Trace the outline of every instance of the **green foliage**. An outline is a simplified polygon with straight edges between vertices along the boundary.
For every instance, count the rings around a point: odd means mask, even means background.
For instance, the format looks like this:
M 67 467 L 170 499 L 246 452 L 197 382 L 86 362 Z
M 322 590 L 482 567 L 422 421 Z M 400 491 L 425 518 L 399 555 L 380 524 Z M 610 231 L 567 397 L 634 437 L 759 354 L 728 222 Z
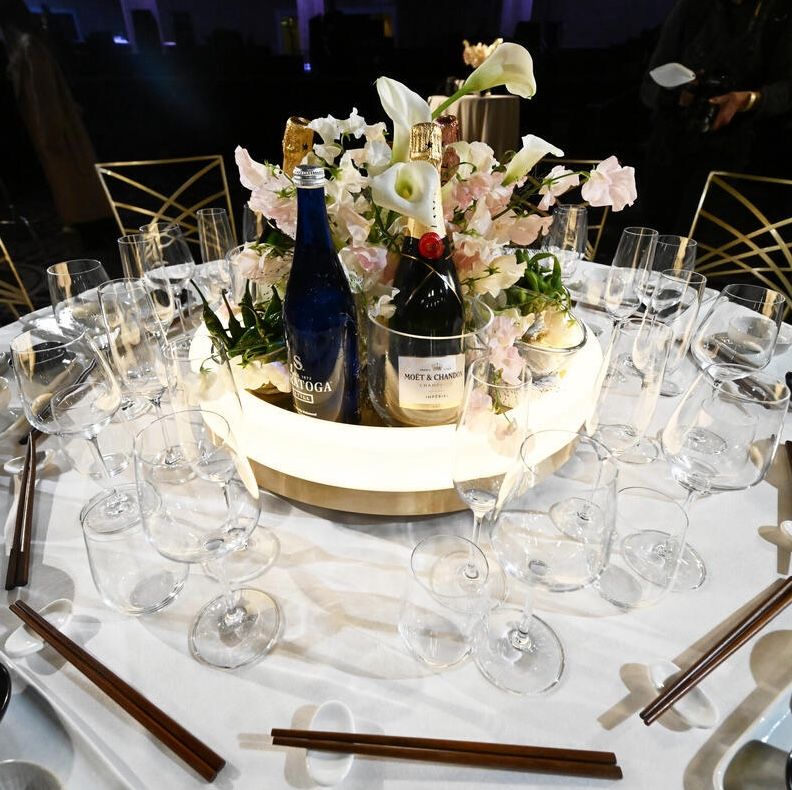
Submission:
M 555 255 L 549 252 L 538 252 L 520 249 L 516 253 L 518 262 L 526 264 L 525 272 L 517 282 L 506 290 L 506 307 L 517 307 L 522 315 L 538 314 L 549 308 L 564 311 L 569 311 L 571 304 L 570 296 L 562 281 L 560 264 Z M 543 267 L 541 262 L 551 258 L 553 262 L 552 268 L 548 270 Z
M 240 301 L 241 321 L 232 312 L 224 290 L 223 299 L 228 310 L 229 318 L 227 328 L 212 310 L 200 289 L 193 283 L 203 304 L 203 317 L 208 331 L 214 343 L 224 349 L 229 358 L 240 357 L 242 366 L 252 361 L 269 362 L 285 359 L 285 343 L 282 316 L 282 302 L 276 290 L 272 289 L 272 296 L 268 301 L 254 304 L 248 280 L 244 296 Z

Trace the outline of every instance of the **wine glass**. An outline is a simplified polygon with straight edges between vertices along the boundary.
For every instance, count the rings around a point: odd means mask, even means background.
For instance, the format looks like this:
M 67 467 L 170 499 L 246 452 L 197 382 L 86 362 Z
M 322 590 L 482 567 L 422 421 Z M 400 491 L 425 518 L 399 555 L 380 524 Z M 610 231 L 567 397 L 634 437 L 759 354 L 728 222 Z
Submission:
M 101 348 L 106 340 L 105 330 L 98 301 L 97 288 L 110 278 L 99 260 L 85 259 L 77 259 L 57 263 L 47 267 L 47 282 L 56 322 L 67 332 L 78 334 L 86 330 Z
M 786 299 L 781 292 L 755 285 L 739 284 L 730 284 L 725 287 L 694 335 L 691 348 L 694 357 L 702 368 L 713 363 L 728 363 L 762 370 L 769 362 L 773 353 L 779 329 L 786 307 Z
M 200 248 L 203 262 L 224 262 L 228 251 L 237 245 L 231 231 L 230 224 L 226 209 L 222 208 L 204 208 L 197 211 Z
M 652 264 L 641 294 L 641 301 L 646 307 L 650 303 L 660 272 L 670 270 L 680 272 L 692 270 L 694 266 L 697 247 L 697 242 L 691 238 L 675 235 L 662 235 L 658 237 Z
M 223 414 L 234 436 L 242 436 L 245 429 L 244 416 L 241 401 L 228 358 L 222 348 L 214 348 L 208 342 L 203 346 L 196 340 L 182 338 L 165 344 L 164 353 L 169 375 L 171 407 L 175 410 L 182 410 L 200 408 Z M 226 573 L 233 582 L 249 581 L 265 572 L 277 559 L 280 549 L 280 543 L 272 530 L 260 525 L 225 560 Z M 211 567 L 206 567 L 207 572 L 212 573 Z
M 649 315 L 622 320 L 615 327 L 605 354 L 598 382 L 597 399 L 587 423 L 587 432 L 599 440 L 615 457 L 628 462 L 649 462 L 657 456 L 657 451 L 651 444 L 645 449 L 640 449 L 639 444 L 654 414 L 672 341 L 672 332 L 670 328 Z
M 707 281 L 705 276 L 695 271 L 670 269 L 659 272 L 655 289 L 646 312 L 670 327 L 673 335 L 671 348 L 660 392 L 661 396 L 677 396 L 684 390 L 676 376 L 686 357 L 699 315 Z
M 747 489 L 763 480 L 775 453 L 783 426 L 790 395 L 787 385 L 768 374 L 739 365 L 715 364 L 700 372 L 680 401 L 661 435 L 662 452 L 671 467 L 673 478 L 688 492 L 684 505 L 687 512 L 696 499 L 704 494 Z M 677 588 L 697 589 L 706 579 L 706 568 L 702 559 L 689 545 L 683 551 L 677 578 Z M 661 558 L 672 552 L 668 541 L 657 537 L 657 533 L 647 533 L 641 538 L 635 537 L 635 552 L 637 557 L 649 555 Z
M 549 625 L 533 614 L 533 585 L 539 585 L 554 593 L 580 589 L 596 581 L 607 562 L 615 521 L 618 466 L 609 451 L 597 440 L 585 435 L 562 430 L 547 430 L 529 434 L 521 449 L 523 479 L 507 497 L 493 527 L 492 547 L 508 574 L 528 584 L 524 607 L 506 606 L 490 610 L 477 626 L 474 636 L 474 658 L 480 670 L 494 684 L 511 692 L 526 694 L 546 691 L 558 683 L 564 670 L 564 650 L 558 637 Z
M 588 228 L 587 207 L 569 204 L 558 204 L 553 213 L 553 221 L 548 234 L 543 241 L 542 249 L 552 253 L 559 261 L 563 277 L 568 280 L 575 274 L 579 261 L 584 259 L 588 235 Z M 581 284 L 569 284 L 570 289 Z
M 176 224 L 164 222 L 157 222 L 141 226 L 140 231 L 145 240 L 143 260 L 143 276 L 158 288 L 169 291 L 172 295 L 183 335 L 188 333 L 184 315 L 185 305 L 189 310 L 189 284 L 196 271 L 196 267 L 192 254 L 180 227 Z
M 528 429 L 528 406 L 532 393 L 530 372 L 519 356 L 517 369 L 510 376 L 495 364 L 491 356 L 483 356 L 472 363 L 468 371 L 464 397 L 454 436 L 453 453 L 453 481 L 458 495 L 473 512 L 472 544 L 479 547 L 483 521 L 494 512 L 501 492 L 507 490 L 512 481 L 520 447 Z M 494 599 L 503 599 L 506 591 L 505 577 L 495 564 L 490 562 L 489 583 L 490 596 Z M 478 584 L 481 572 L 472 558 L 459 569 L 465 580 Z
M 639 307 L 652 264 L 658 234 L 656 230 L 643 227 L 628 227 L 623 230 L 616 252 L 604 283 L 602 296 L 605 309 L 613 321 L 627 318 L 633 315 Z
M 11 343 L 13 368 L 26 417 L 31 425 L 44 433 L 67 437 L 78 436 L 88 441 L 95 455 L 98 468 L 102 471 L 105 490 L 96 500 L 90 518 L 90 526 L 100 531 L 116 527 L 121 528 L 139 518 L 136 498 L 123 489 L 114 489 L 111 476 L 97 438 L 121 406 L 121 389 L 104 356 L 87 332 L 77 336 L 49 329 L 41 334 L 34 329 L 19 334 Z
M 189 639 L 191 653 L 198 661 L 229 670 L 251 663 L 269 651 L 277 641 L 282 621 L 281 609 L 273 597 L 255 588 L 232 588 L 225 571 L 225 560 L 255 528 L 260 514 L 259 492 L 246 458 L 236 452 L 234 439 L 227 421 L 221 415 L 205 410 L 186 410 L 160 418 L 141 431 L 135 439 L 135 468 L 143 525 L 148 538 L 162 555 L 179 563 L 212 563 L 213 573 L 223 586 L 223 594 L 209 602 L 199 611 L 190 628 Z M 177 436 L 183 474 L 176 479 L 161 473 L 161 460 L 168 448 L 163 444 L 165 436 Z

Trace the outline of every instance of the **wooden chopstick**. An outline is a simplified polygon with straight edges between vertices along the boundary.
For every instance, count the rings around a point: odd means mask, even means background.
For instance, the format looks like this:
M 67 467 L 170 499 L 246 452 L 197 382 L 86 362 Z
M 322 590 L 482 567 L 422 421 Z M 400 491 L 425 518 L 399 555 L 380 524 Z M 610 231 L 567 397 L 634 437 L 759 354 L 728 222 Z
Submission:
M 638 714 L 647 726 L 651 724 L 679 699 L 686 694 L 718 666 L 763 628 L 792 602 L 792 576 L 772 585 L 768 593 L 732 628 L 698 660 L 683 672 L 650 703 Z
M 31 430 L 25 455 L 25 459 L 20 482 L 20 491 L 17 504 L 14 533 L 8 564 L 5 585 L 6 591 L 28 584 L 30 561 L 30 548 L 32 528 L 32 522 L 36 477 L 36 441 Z
M 299 738 L 304 739 L 308 738 L 326 741 L 377 745 L 400 746 L 428 749 L 547 759 L 567 760 L 615 765 L 617 761 L 615 754 L 608 752 L 511 744 L 505 744 L 468 741 L 373 734 L 295 729 L 272 728 L 271 733 L 273 737 Z
M 491 752 L 480 752 L 427 748 L 418 748 L 400 745 L 346 742 L 339 740 L 326 740 L 310 737 L 273 736 L 273 745 L 385 758 L 463 765 L 479 767 L 606 779 L 622 779 L 622 772 L 620 766 L 607 763 L 495 754 Z
M 118 676 L 102 664 L 93 656 L 67 637 L 21 600 L 16 600 L 9 608 L 61 656 L 83 674 L 205 779 L 212 782 L 225 764 L 225 760 L 190 733 Z

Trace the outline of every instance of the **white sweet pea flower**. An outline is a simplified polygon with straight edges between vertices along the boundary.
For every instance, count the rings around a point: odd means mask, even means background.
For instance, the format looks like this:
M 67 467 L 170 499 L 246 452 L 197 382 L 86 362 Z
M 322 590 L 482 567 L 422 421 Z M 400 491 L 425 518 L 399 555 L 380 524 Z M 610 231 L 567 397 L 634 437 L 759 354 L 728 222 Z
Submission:
M 287 366 L 282 362 L 263 363 L 259 361 L 252 361 L 242 366 L 236 359 L 232 369 L 237 385 L 244 389 L 258 389 L 265 386 L 272 385 L 282 392 L 291 392 Z
M 330 143 L 328 144 L 314 144 L 314 153 L 329 165 L 334 164 L 336 158 L 344 150 L 341 146 L 335 143 Z
M 234 153 L 237 166 L 239 170 L 241 185 L 248 189 L 253 190 L 262 185 L 269 177 L 268 169 L 266 165 L 256 162 L 251 158 L 247 150 L 238 145 Z
M 494 152 L 492 148 L 485 143 L 478 141 L 470 143 L 462 141 L 453 144 L 454 149 L 459 157 L 460 163 L 456 176 L 461 179 L 466 179 L 477 173 L 489 174 L 495 164 Z
M 555 165 L 545 177 L 545 181 L 553 180 L 551 183 L 545 184 L 539 189 L 539 194 L 543 196 L 538 206 L 540 210 L 546 211 L 557 202 L 556 198 L 571 189 L 578 186 L 580 182 L 579 176 L 574 172 L 560 165 Z
M 359 115 L 356 107 L 353 107 L 352 111 L 349 117 L 339 123 L 340 130 L 342 134 L 348 134 L 354 136 L 357 140 L 364 134 L 366 127 L 365 118 Z
M 536 93 L 536 85 L 534 77 L 532 57 L 524 47 L 513 43 L 501 43 L 467 79 L 462 88 L 467 92 L 488 90 L 499 85 L 505 85 L 508 91 L 523 98 L 529 98 Z
M 637 197 L 634 168 L 621 166 L 615 156 L 611 156 L 598 164 L 591 172 L 589 178 L 581 189 L 581 196 L 592 206 L 612 206 L 613 211 L 617 212 L 622 210 L 626 205 L 632 205 Z
M 348 152 L 349 156 L 356 165 L 361 168 L 365 168 L 369 176 L 377 175 L 383 171 L 389 166 L 391 158 L 391 149 L 384 139 L 368 141 L 363 148 L 354 149 Z
M 343 122 L 330 115 L 326 116 L 327 117 L 315 119 L 309 122 L 308 127 L 319 134 L 324 144 L 332 143 L 339 139 L 341 135 Z
M 384 122 L 379 122 L 374 124 L 364 126 L 364 136 L 367 142 L 384 141 L 385 137 L 386 126 Z
M 404 163 L 398 162 L 370 180 L 372 201 L 382 207 L 415 219 L 427 226 L 432 226 L 435 221 L 435 213 L 441 212 L 441 206 L 434 206 L 440 185 L 440 177 L 436 168 L 428 161 L 412 161 Z
M 522 138 L 523 147 L 512 159 L 507 166 L 502 183 L 504 186 L 521 179 L 545 156 L 550 152 L 555 156 L 563 156 L 563 151 L 543 139 L 532 134 L 528 134 Z M 500 49 L 507 45 L 501 45 Z
M 420 96 L 398 81 L 385 77 L 381 77 L 375 82 L 383 109 L 393 122 L 394 128 L 392 162 L 406 161 L 408 156 L 410 128 L 417 123 L 431 122 L 432 118 L 431 112 L 427 102 Z

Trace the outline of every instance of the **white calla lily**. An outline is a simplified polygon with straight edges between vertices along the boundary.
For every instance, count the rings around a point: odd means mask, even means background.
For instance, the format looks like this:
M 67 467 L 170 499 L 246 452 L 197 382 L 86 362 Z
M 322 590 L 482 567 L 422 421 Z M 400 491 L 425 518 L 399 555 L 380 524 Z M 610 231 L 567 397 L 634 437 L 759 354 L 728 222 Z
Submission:
M 563 151 L 545 140 L 532 134 L 528 134 L 522 138 L 523 147 L 512 159 L 507 166 L 502 183 L 504 186 L 519 180 L 545 156 L 550 153 L 556 156 L 563 156 Z
M 440 177 L 436 168 L 428 161 L 412 161 L 405 163 L 396 163 L 380 174 L 371 179 L 371 191 L 372 199 L 377 205 L 415 219 L 430 228 L 434 225 L 436 212 L 442 209 L 435 205 L 440 185 Z
M 533 71 L 533 61 L 527 50 L 520 45 L 513 43 L 501 43 L 466 80 L 462 87 L 466 92 L 487 90 L 500 85 L 505 85 L 508 91 L 523 98 L 531 98 L 536 92 L 536 84 Z
M 407 161 L 409 150 L 409 136 L 411 127 L 418 123 L 430 122 L 432 118 L 428 103 L 420 96 L 398 81 L 385 77 L 381 77 L 375 82 L 383 109 L 393 122 L 394 126 L 392 161 Z

